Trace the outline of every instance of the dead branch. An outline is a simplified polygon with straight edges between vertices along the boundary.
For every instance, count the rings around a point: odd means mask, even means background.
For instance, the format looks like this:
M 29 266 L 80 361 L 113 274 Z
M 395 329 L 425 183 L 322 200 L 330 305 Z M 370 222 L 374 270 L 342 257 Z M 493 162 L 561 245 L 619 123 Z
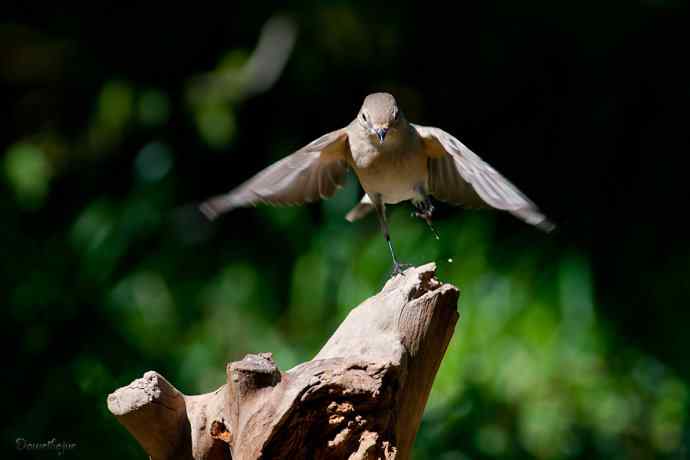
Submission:
M 108 408 L 137 440 L 153 460 L 184 459 L 297 459 L 301 458 L 330 459 L 405 459 L 409 457 L 433 381 L 458 319 L 456 307 L 459 293 L 455 286 L 440 283 L 435 277 L 436 265 L 428 264 L 421 267 L 411 268 L 387 282 L 381 292 L 354 308 L 313 360 L 282 373 L 274 363 L 270 353 L 252 354 L 227 366 L 227 383 L 212 393 L 190 396 L 181 393 L 159 374 L 152 371 L 108 396 Z

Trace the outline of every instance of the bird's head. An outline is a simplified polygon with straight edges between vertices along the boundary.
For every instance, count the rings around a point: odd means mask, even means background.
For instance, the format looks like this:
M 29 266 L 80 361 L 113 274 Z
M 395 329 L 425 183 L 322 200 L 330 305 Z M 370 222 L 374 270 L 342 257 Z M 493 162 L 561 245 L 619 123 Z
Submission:
M 380 144 L 383 144 L 388 133 L 397 129 L 399 123 L 403 116 L 394 97 L 388 93 L 373 93 L 366 97 L 360 110 L 357 119 L 360 125 L 366 130 L 367 134 L 377 139 Z

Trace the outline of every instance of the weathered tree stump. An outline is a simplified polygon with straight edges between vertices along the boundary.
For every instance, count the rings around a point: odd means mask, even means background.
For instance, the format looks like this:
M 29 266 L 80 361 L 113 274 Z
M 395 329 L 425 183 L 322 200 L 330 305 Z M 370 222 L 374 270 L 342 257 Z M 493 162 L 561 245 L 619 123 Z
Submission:
M 432 384 L 458 319 L 457 304 L 459 292 L 455 286 L 440 283 L 435 276 L 436 265 L 428 264 L 421 267 L 411 268 L 387 282 L 381 292 L 354 308 L 314 359 L 283 372 L 278 369 L 269 353 L 252 354 L 227 366 L 227 383 L 212 393 L 188 396 L 181 393 L 154 370 L 108 396 L 108 408 L 137 440 L 153 460 L 174 459 L 327 459 L 405 459 L 409 457 Z

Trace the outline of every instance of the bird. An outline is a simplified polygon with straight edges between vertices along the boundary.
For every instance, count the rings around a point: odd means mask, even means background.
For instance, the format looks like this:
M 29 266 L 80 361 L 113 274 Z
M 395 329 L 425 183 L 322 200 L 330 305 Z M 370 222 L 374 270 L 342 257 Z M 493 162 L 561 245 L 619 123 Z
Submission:
M 211 220 L 230 210 L 262 204 L 277 206 L 303 204 L 330 197 L 344 185 L 348 169 L 354 172 L 365 193 L 361 200 L 345 217 L 351 223 L 376 210 L 382 232 L 393 260 L 393 276 L 402 273 L 407 266 L 399 262 L 392 243 L 386 213 L 386 206 L 410 200 L 416 209 L 416 216 L 424 219 L 432 229 L 431 220 L 434 207 L 430 197 L 450 204 L 472 209 L 491 208 L 509 212 L 518 218 L 547 232 L 556 227 L 519 189 L 455 137 L 439 128 L 418 125 L 408 121 L 393 95 L 380 91 L 366 96 L 355 119 L 345 127 L 325 134 L 295 152 L 271 165 L 231 191 L 206 200 L 200 206 L 201 212 Z

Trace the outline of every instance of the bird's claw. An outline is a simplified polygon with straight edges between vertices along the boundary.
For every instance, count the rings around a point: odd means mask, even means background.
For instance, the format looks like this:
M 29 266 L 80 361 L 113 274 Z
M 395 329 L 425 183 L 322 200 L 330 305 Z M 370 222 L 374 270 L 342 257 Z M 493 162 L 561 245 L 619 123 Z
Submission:
M 405 270 L 412 267 L 412 265 L 410 264 L 402 264 L 397 261 L 395 261 L 391 275 L 391 277 L 394 277 L 398 275 L 402 275 L 405 276 L 404 273 Z
M 432 217 L 433 207 L 432 207 L 421 210 L 419 210 L 413 213 L 413 216 L 424 219 L 427 224 L 437 240 L 441 239 L 433 226 L 431 218 Z
M 415 212 L 411 214 L 415 217 L 424 219 L 426 221 L 430 221 L 432 216 L 432 210 L 428 209 L 424 209 L 426 210 L 421 210 L 415 211 Z

